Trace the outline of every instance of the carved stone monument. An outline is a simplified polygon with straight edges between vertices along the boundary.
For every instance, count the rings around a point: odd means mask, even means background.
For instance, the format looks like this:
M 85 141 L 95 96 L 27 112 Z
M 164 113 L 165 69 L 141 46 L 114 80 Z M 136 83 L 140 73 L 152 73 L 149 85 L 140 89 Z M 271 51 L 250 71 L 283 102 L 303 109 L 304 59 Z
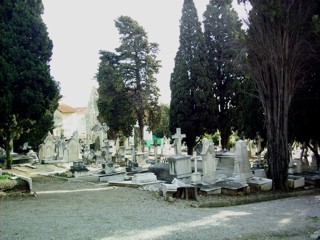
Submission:
M 80 145 L 78 141 L 77 140 L 75 135 L 73 135 L 70 140 L 69 140 L 67 145 L 68 155 L 67 161 L 70 162 L 77 161 L 79 160 L 80 150 Z
M 44 140 L 43 145 L 42 143 L 39 147 L 39 157 L 40 161 L 42 161 L 46 162 L 55 160 L 55 140 L 51 133 L 49 132 Z
M 169 169 L 170 175 L 174 176 L 177 178 L 183 178 L 190 177 L 192 172 L 191 167 L 191 156 L 182 154 L 181 145 L 182 139 L 186 137 L 186 135 L 185 134 L 181 134 L 181 130 L 182 129 L 178 128 L 176 130 L 176 134 L 172 136 L 176 141 L 176 155 L 170 156 L 168 158 L 169 165 L 170 167 Z
M 211 182 L 215 180 L 216 180 L 216 172 L 218 160 L 215 156 L 215 152 L 214 145 L 212 141 L 205 138 L 202 141 L 202 150 L 200 154 L 201 158 L 202 156 L 203 168 L 203 176 L 202 181 L 205 182 Z

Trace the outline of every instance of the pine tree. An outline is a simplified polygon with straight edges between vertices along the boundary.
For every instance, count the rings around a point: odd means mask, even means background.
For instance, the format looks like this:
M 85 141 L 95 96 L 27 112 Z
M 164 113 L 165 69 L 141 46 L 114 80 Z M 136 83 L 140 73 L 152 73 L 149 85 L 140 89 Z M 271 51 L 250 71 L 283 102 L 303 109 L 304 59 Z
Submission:
M 41 15 L 43 10 L 43 6 L 41 0 L 3 0 L 0 5 L 0 91 L 0 134 L 5 143 L 7 162 L 7 168 L 11 168 L 10 151 L 10 140 L 19 138 L 20 135 L 28 131 L 32 128 L 36 127 L 42 116 L 48 114 L 53 116 L 53 111 L 57 108 L 57 103 L 60 97 L 58 84 L 51 78 L 49 63 L 52 53 L 53 42 L 49 39 L 46 27 L 42 20 Z M 51 126 L 46 126 L 48 130 Z
M 176 127 L 180 127 L 186 134 L 186 142 L 188 150 L 188 154 L 192 154 L 193 148 L 196 143 L 196 138 L 211 130 L 214 122 L 214 111 L 215 105 L 213 95 L 212 87 L 209 82 L 207 69 L 208 65 L 206 54 L 206 48 L 203 34 L 194 3 L 192 0 L 185 0 L 183 6 L 180 24 L 180 38 L 179 36 L 180 45 L 175 58 L 175 66 L 171 78 L 170 84 L 171 92 L 170 115 L 170 128 L 171 132 L 175 132 Z
M 106 116 L 115 114 L 118 107 L 119 109 L 117 118 L 121 118 L 121 128 L 122 132 L 127 132 L 129 127 L 133 121 L 138 123 L 139 129 L 139 137 L 141 142 L 143 139 L 143 132 L 146 122 L 151 130 L 156 127 L 159 122 L 158 114 L 160 113 L 160 109 L 158 105 L 159 90 L 156 84 L 156 79 L 154 75 L 157 73 L 160 67 L 160 62 L 156 58 L 158 51 L 158 44 L 154 43 L 149 43 L 147 35 L 144 29 L 134 20 L 127 16 L 121 16 L 114 22 L 119 32 L 120 36 L 121 45 L 116 49 L 116 53 L 103 54 L 102 59 L 106 60 L 107 54 L 109 59 L 105 62 L 101 61 L 98 75 L 99 87 L 99 111 Z M 112 79 L 108 79 L 108 76 L 103 76 L 107 67 Z M 112 88 L 108 88 L 105 84 L 107 80 Z M 109 98 L 109 101 L 104 101 L 104 98 Z M 107 107 L 108 102 L 113 104 Z
M 241 22 L 239 21 L 237 13 L 232 8 L 232 0 L 211 0 L 207 6 L 207 8 L 204 14 L 204 33 L 209 63 L 209 68 L 208 68 L 210 80 L 214 90 L 214 94 L 217 105 L 216 111 L 217 121 L 217 127 L 220 131 L 222 148 L 227 148 L 229 136 L 233 127 L 236 127 L 239 116 L 239 112 L 237 111 L 239 103 L 239 87 L 244 78 L 243 75 L 236 66 L 237 61 L 236 60 L 240 51 L 240 40 L 244 38 L 244 32 L 241 28 Z
M 120 67 L 119 57 L 113 53 L 104 51 L 100 51 L 100 61 L 98 72 L 96 76 L 97 80 L 99 84 L 98 92 L 99 96 L 97 104 L 99 110 L 99 114 L 98 118 L 100 122 L 106 122 L 110 128 L 110 132 L 114 132 L 114 136 L 127 137 L 132 136 L 132 130 L 136 122 L 136 117 L 134 116 L 134 112 L 132 104 L 126 93 L 125 85 L 122 79 L 119 67 Z

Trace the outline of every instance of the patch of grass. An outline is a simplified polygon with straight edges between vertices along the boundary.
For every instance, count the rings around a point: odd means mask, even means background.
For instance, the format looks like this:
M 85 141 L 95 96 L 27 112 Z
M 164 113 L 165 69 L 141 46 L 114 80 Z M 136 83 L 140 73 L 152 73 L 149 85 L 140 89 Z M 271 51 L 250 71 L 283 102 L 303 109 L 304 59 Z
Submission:
M 0 174 L 0 181 L 2 181 L 10 179 L 12 176 L 11 174 L 4 172 L 3 172 L 1 176 Z
M 308 219 L 314 222 L 320 222 L 320 216 L 309 216 Z
M 58 173 L 54 175 L 58 177 L 68 178 L 69 177 L 68 173 L 64 172 L 65 173 Z

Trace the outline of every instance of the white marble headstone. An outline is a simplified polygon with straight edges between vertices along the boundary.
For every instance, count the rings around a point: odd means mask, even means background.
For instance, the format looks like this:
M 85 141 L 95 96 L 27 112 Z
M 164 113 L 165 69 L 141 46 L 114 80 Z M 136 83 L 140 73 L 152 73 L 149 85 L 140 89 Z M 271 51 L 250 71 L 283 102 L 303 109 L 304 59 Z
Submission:
M 251 170 L 251 166 L 249 161 L 249 157 L 247 147 L 246 141 L 242 140 L 240 140 L 236 142 L 235 151 L 234 173 L 233 176 L 236 177 L 242 177 L 246 179 L 252 177 L 253 175 Z
M 216 178 L 216 172 L 218 159 L 215 158 L 215 151 L 213 142 L 205 138 L 202 141 L 202 150 L 200 154 L 201 158 L 202 156 L 203 168 L 203 176 L 202 180 L 205 182 L 207 182 L 214 181 Z

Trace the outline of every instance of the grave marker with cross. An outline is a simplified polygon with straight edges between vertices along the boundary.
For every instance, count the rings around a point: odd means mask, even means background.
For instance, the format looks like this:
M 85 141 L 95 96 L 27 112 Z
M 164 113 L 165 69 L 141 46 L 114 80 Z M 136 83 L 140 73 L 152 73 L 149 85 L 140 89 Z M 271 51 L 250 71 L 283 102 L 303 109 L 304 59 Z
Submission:
M 181 128 L 176 128 L 176 134 L 175 134 L 171 137 L 174 139 L 176 139 L 176 154 L 180 154 L 182 153 L 181 148 L 182 139 L 186 137 L 186 134 L 181 134 Z

